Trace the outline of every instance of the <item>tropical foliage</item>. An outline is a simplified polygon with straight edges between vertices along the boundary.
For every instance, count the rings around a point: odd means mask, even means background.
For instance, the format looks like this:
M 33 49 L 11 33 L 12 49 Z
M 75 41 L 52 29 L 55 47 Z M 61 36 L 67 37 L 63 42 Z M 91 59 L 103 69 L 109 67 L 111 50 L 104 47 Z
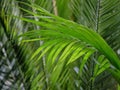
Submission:
M 120 24 L 120 0 L 1 0 L 0 5 L 0 59 L 0 89 L 3 90 L 119 90 L 120 78 Z

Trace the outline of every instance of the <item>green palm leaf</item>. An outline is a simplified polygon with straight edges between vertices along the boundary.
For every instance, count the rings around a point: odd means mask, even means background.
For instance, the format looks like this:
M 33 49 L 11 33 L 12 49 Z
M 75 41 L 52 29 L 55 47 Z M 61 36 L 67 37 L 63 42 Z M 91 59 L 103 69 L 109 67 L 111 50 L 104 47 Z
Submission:
M 39 61 L 39 60 L 43 55 L 48 53 L 48 51 L 53 52 L 55 52 L 54 48 L 51 47 L 55 47 L 54 45 L 58 45 L 62 43 L 67 43 L 69 40 L 68 46 L 62 47 L 61 46 L 61 50 L 65 49 L 64 50 L 61 55 L 61 51 L 58 52 L 56 56 L 58 56 L 53 60 L 51 59 L 53 58 L 49 56 L 49 57 L 52 62 L 56 62 L 56 58 L 57 59 L 57 63 L 55 67 L 53 69 L 53 74 L 50 76 L 53 76 L 52 83 L 54 84 L 56 83 L 65 64 L 64 62 L 71 62 L 71 63 L 79 58 L 84 55 L 84 54 L 89 52 L 91 54 L 86 57 L 87 58 L 92 54 L 93 54 L 94 51 L 98 51 L 102 54 L 110 61 L 112 67 L 113 68 L 109 70 L 111 71 L 114 77 L 115 74 L 115 78 L 119 70 L 119 59 L 117 56 L 104 40 L 96 33 L 90 29 L 87 28 L 81 25 L 79 25 L 70 21 L 60 18 L 49 13 L 43 9 L 36 6 L 34 6 L 39 13 L 40 15 L 40 12 L 45 15 L 42 17 L 40 17 L 41 21 L 39 22 L 30 19 L 22 18 L 21 18 L 22 20 L 36 24 L 42 26 L 43 28 L 47 28 L 47 30 L 34 30 L 21 35 L 23 38 L 23 36 L 28 38 L 29 36 L 35 36 L 35 38 L 33 37 L 32 41 L 37 37 L 41 37 L 41 40 L 45 41 L 42 47 L 40 47 L 40 51 L 37 50 L 33 56 L 35 57 L 38 54 L 42 51 L 42 56 L 38 57 L 37 61 Z M 71 54 L 73 56 L 78 52 L 80 53 L 76 56 L 78 57 L 74 59 L 69 58 Z M 105 70 L 107 68 L 109 68 L 109 63 L 108 66 L 104 68 L 101 69 L 101 71 L 98 71 L 98 75 L 99 74 Z M 87 59 L 83 59 L 83 67 Z M 79 52 L 77 48 L 80 47 L 83 49 L 84 48 L 84 50 L 79 49 Z M 33 14 L 32 12 L 25 10 L 27 12 L 31 14 Z M 47 45 L 49 46 L 46 46 L 46 43 L 52 43 Z M 76 48 L 76 42 L 78 46 Z M 47 48 L 41 48 L 45 46 Z M 50 17 L 48 18 L 43 18 L 45 17 Z M 65 42 L 61 42 L 61 40 L 63 41 Z M 29 41 L 31 40 L 29 39 L 28 39 Z M 58 50 L 60 48 L 59 46 Z M 80 71 L 82 70 L 81 68 Z M 115 71 L 118 70 L 117 72 Z M 38 14 L 37 16 L 39 16 Z M 66 23 L 63 23 L 64 22 Z M 94 38 L 95 37 L 97 38 Z M 53 43 L 54 41 L 54 44 Z M 84 44 L 84 47 L 83 46 Z M 57 52 L 57 49 L 56 50 Z M 117 70 L 114 70 L 115 69 Z M 116 73 L 113 73 L 114 72 Z
M 0 21 L 1 19 L 0 32 L 0 72 L 5 75 L 0 86 L 1 89 L 5 89 L 7 87 L 10 89 L 19 89 L 44 90 L 100 90 L 105 90 L 109 88 L 114 89 L 117 87 L 109 87 L 114 84 L 116 86 L 120 81 L 120 75 L 119 77 L 120 69 L 120 63 L 119 58 L 116 54 L 117 51 L 119 51 L 119 30 L 120 18 L 119 20 L 120 13 L 119 8 L 120 4 L 119 0 L 58 0 L 28 0 L 24 1 L 8 0 L 2 0 L 0 7 L 2 7 L 0 13 Z M 5 59 L 4 65 L 10 69 L 8 69 L 9 73 L 2 71 L 3 66 L 2 64 Z M 9 79 L 11 75 L 14 81 L 10 81 Z M 19 73 L 13 75 L 13 71 Z M 113 76 L 116 80 L 116 81 L 111 78 Z M 6 81 L 11 83 L 10 86 Z M 50 13 L 56 13 L 54 15 Z M 12 70 L 10 68 L 12 64 Z

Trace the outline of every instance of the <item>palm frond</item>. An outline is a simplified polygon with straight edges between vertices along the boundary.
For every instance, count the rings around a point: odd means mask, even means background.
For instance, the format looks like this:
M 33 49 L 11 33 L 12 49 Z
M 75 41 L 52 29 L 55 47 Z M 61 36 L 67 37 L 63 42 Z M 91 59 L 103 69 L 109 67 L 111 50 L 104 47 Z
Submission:
M 32 36 L 32 38 L 32 39 L 23 40 L 28 42 L 33 41 L 40 40 L 44 41 L 44 44 L 39 48 L 36 51 L 33 55 L 31 59 L 35 58 L 36 57 L 35 63 L 38 64 L 44 54 L 47 58 L 47 54 L 49 57 L 50 58 L 46 59 L 46 62 L 50 62 L 46 65 L 47 67 L 50 63 L 53 64 L 49 66 L 51 66 L 55 64 L 52 71 L 51 70 L 51 75 L 50 80 L 53 85 L 53 87 L 59 78 L 63 69 L 67 64 L 71 63 L 76 60 L 82 56 L 84 56 L 83 62 L 82 62 L 80 70 L 81 71 L 86 61 L 95 51 L 99 51 L 102 54 L 107 58 L 102 64 L 103 64 L 101 69 L 97 72 L 99 74 L 108 68 L 112 68 L 110 70 L 115 77 L 119 71 L 119 58 L 117 56 L 104 40 L 96 33 L 94 31 L 83 26 L 67 20 L 65 20 L 59 17 L 53 15 L 49 13 L 43 9 L 35 5 L 34 7 L 34 9 L 35 7 L 39 14 L 33 14 L 33 13 L 27 10 L 23 9 L 21 10 L 23 10 L 30 14 L 38 16 L 41 20 L 40 22 L 25 18 L 21 18 L 21 20 L 39 25 L 43 27 L 45 29 L 41 30 L 34 30 L 26 33 L 20 36 L 20 37 L 24 37 L 31 38 L 31 37 L 28 36 Z M 110 61 L 106 68 L 106 64 L 104 68 L 104 64 L 109 60 Z M 40 14 L 44 15 L 43 16 L 39 16 L 39 15 Z M 54 54 L 56 55 L 52 56 L 51 53 Z M 112 64 L 109 67 L 110 62 Z M 118 71 L 114 70 L 116 68 Z M 50 55 L 48 54 L 49 52 L 50 54 Z M 41 38 L 36 38 L 39 37 Z M 55 46 L 55 50 L 54 48 Z M 78 48 L 79 46 L 79 50 Z M 61 52 L 62 50 L 62 54 Z M 37 57 L 38 55 L 39 57 Z M 101 58 L 100 60 L 102 60 Z M 45 18 L 46 17 L 48 18 Z M 95 37 L 97 38 L 94 38 Z M 63 47 L 60 47 L 61 46 Z M 77 54 L 78 53 L 80 54 Z M 40 56 L 39 55 L 40 53 Z
M 0 36 L 0 59 L 1 57 L 0 66 L 0 73 L 1 71 L 0 79 L 2 82 L 0 86 L 1 89 L 9 88 L 10 89 L 20 89 L 45 90 L 87 90 L 100 89 L 105 90 L 113 87 L 108 87 L 113 84 L 117 85 L 117 83 L 120 83 L 120 65 L 119 67 L 120 62 L 118 57 L 114 51 L 119 50 L 119 41 L 117 37 L 119 38 L 119 4 L 120 4 L 119 0 L 112 1 L 108 0 L 55 0 L 56 6 L 53 2 L 54 0 L 28 0 L 24 1 L 8 0 L 2 0 L 0 7 L 1 7 L 0 16 L 1 23 L 0 28 L 1 29 Z M 58 16 L 53 15 L 56 9 Z M 5 70 L 9 71 L 4 72 L 3 66 L 5 66 Z M 64 19 L 69 19 L 73 21 L 71 21 Z M 11 73 L 15 71 L 15 74 Z M 114 86 L 113 89 L 117 89 Z M 7 62 L 2 62 L 5 60 Z M 12 80 L 10 79 L 12 75 Z M 108 43 L 107 45 L 106 40 Z M 112 77 L 113 75 L 114 79 Z
M 119 39 L 119 32 L 120 28 L 119 30 L 120 18 L 119 20 L 120 13 L 119 9 L 118 9 L 120 5 L 120 1 L 118 0 L 89 0 L 76 0 L 74 1 L 72 0 L 73 3 L 71 9 L 72 7 L 73 12 L 75 13 L 74 17 L 76 18 L 77 22 L 87 26 L 88 27 L 92 28 L 92 29 L 101 34 L 104 39 L 105 37 L 105 39 L 111 47 L 113 47 L 116 52 L 119 48 L 119 44 L 118 41 L 119 43 L 118 37 Z

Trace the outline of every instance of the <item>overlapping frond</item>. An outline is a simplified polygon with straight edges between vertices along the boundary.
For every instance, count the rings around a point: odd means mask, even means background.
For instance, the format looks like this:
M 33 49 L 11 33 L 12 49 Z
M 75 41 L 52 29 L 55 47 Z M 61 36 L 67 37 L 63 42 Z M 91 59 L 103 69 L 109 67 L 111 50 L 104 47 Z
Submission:
M 114 83 L 114 79 L 113 82 L 109 82 L 111 78 L 111 73 L 115 79 L 120 83 L 120 62 L 118 57 L 112 49 L 116 50 L 116 52 L 119 48 L 119 28 L 120 19 L 119 21 L 120 11 L 119 12 L 120 1 L 118 0 L 102 0 L 25 0 L 27 1 L 21 0 L 24 2 L 13 0 L 2 0 L 1 7 L 1 12 L 0 18 L 1 22 L 0 41 L 0 57 L 1 59 L 0 64 L 0 68 L 1 72 L 5 75 L 11 76 L 13 70 L 16 74 L 12 75 L 12 79 L 13 81 L 9 80 L 10 77 L 5 76 L 2 80 L 2 84 L 0 85 L 1 89 L 5 86 L 9 86 L 8 88 L 16 89 L 16 87 L 27 89 L 36 90 L 87 90 L 100 89 L 105 90 Z M 5 67 L 9 67 L 8 71 L 11 73 L 3 72 L 3 60 L 6 60 Z M 110 84 L 103 84 L 103 81 Z M 64 19 L 69 19 L 73 21 L 71 21 Z M 108 44 L 104 41 L 107 40 Z M 55 5 L 54 1 L 57 3 Z M 50 14 L 49 12 L 54 13 Z M 83 25 L 76 24 L 78 23 Z M 15 79 L 18 78 L 18 80 Z
M 34 61 L 36 64 L 40 62 L 42 57 L 45 55 L 46 56 L 45 65 L 49 68 L 47 69 L 48 71 L 51 66 L 52 68 L 51 70 L 50 68 L 51 73 L 49 78 L 47 77 L 51 82 L 48 83 L 52 84 L 54 87 L 57 82 L 62 74 L 63 67 L 68 67 L 65 65 L 68 65 L 74 61 L 75 61 L 81 58 L 81 55 L 83 58 L 81 62 L 80 71 L 82 71 L 85 64 L 89 57 L 96 51 L 97 51 L 104 55 L 107 59 L 101 59 L 102 57 L 101 55 L 98 59 L 98 61 L 105 60 L 105 62 L 102 62 L 101 68 L 98 69 L 100 70 L 97 70 L 98 66 L 96 66 L 95 71 L 96 71 L 95 76 L 99 75 L 102 72 L 109 68 L 113 68 L 109 70 L 116 76 L 117 73 L 118 75 L 119 70 L 119 59 L 116 55 L 103 39 L 96 33 L 90 29 L 87 28 L 81 25 L 79 25 L 70 21 L 60 18 L 49 13 L 43 9 L 35 5 L 36 6 L 31 6 L 37 9 L 35 10 L 39 13 L 38 14 L 34 14 L 31 12 L 27 10 L 20 8 L 24 11 L 40 18 L 41 21 L 35 21 L 31 19 L 23 18 L 20 19 L 38 25 L 39 25 L 44 29 L 42 30 L 34 30 L 21 35 L 21 37 L 24 37 L 29 38 L 22 41 L 24 42 L 28 42 L 33 41 L 42 40 L 44 43 L 41 47 L 36 50 L 31 59 L 35 58 L 36 57 L 35 61 Z M 115 67 L 118 71 L 118 72 L 114 71 Z M 49 75 L 49 70 L 48 72 L 47 74 Z M 42 16 L 38 16 L 41 15 L 42 13 Z M 109 59 L 110 63 L 108 61 Z
M 13 17 L 14 15 L 17 16 L 21 17 L 20 11 L 18 7 L 18 3 L 13 0 L 12 1 L 10 0 L 2 0 L 0 4 L 0 29 L 1 27 L 0 34 L 0 52 L 1 52 L 0 56 L 1 68 L 0 66 L 1 74 L 0 72 L 1 82 L 0 88 L 1 90 L 14 89 L 12 90 L 19 89 L 25 89 L 25 87 L 29 87 L 27 85 L 27 83 L 23 82 L 26 80 L 24 80 L 25 78 L 23 72 L 24 71 L 21 67 L 23 60 L 27 59 L 26 58 L 26 45 L 19 45 L 21 44 L 16 41 L 18 41 L 16 37 L 20 34 L 21 34 L 24 26 L 21 20 L 18 19 Z M 28 57 L 30 54 L 29 52 Z
M 119 32 L 120 28 L 119 27 L 120 21 L 119 16 L 120 18 L 120 11 L 119 9 L 120 5 L 120 1 L 118 0 L 76 0 L 72 0 L 73 3 L 71 8 L 72 8 L 75 14 L 74 15 L 75 19 L 76 17 L 77 22 L 87 26 L 88 27 L 92 28 L 92 29 L 101 34 L 112 48 L 117 51 L 118 50 L 120 46 L 119 45 L 119 35 L 120 37 Z
M 120 18 L 120 10 L 118 9 L 120 6 L 120 1 L 118 0 L 70 0 L 72 1 L 72 5 L 71 9 L 73 10 L 74 14 L 74 21 L 84 25 L 90 28 L 91 28 L 102 36 L 114 50 L 115 52 L 119 54 L 118 51 L 119 53 L 119 46 L 120 48 L 119 39 L 119 34 L 120 28 L 119 30 L 120 21 L 119 16 Z M 103 76 L 106 74 L 102 74 Z M 108 81 L 107 79 L 106 77 L 106 81 Z M 113 81 L 112 79 L 111 81 Z

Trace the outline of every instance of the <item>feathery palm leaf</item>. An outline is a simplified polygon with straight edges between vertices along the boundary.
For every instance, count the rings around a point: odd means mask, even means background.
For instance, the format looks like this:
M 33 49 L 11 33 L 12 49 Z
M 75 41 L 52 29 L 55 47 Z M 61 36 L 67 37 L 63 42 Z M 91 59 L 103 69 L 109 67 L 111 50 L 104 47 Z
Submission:
M 38 60 L 41 59 L 44 54 L 45 54 L 47 58 L 48 53 L 53 53 L 57 52 L 57 55 L 55 54 L 56 57 L 51 56 L 51 58 L 49 55 L 48 64 L 46 60 L 47 65 L 46 65 L 47 67 L 50 63 L 51 62 L 52 64 L 57 61 L 55 60 L 58 58 L 59 58 L 56 66 L 54 67 L 52 77 L 54 78 L 50 81 L 52 81 L 54 85 L 56 83 L 61 71 L 65 64 L 61 62 L 67 59 L 66 64 L 68 64 L 79 58 L 86 53 L 87 58 L 96 51 L 96 49 L 107 57 L 113 65 L 111 67 L 114 69 L 111 71 L 113 75 L 117 74 L 119 71 L 119 60 L 117 56 L 115 54 L 100 36 L 91 30 L 88 30 L 90 29 L 84 27 L 60 18 L 48 13 L 46 11 L 35 6 L 36 10 L 38 10 L 38 13 L 42 12 L 41 13 L 46 15 L 38 17 L 42 20 L 39 22 L 32 20 L 24 18 L 20 18 L 23 20 L 28 21 L 26 22 L 31 22 L 38 25 L 42 26 L 43 28 L 47 28 L 44 30 L 40 30 L 36 31 L 34 30 L 29 32 L 25 34 L 22 35 L 27 37 L 32 36 L 33 39 L 28 40 L 30 39 L 24 41 L 24 42 L 32 40 L 33 41 L 39 40 L 40 39 L 44 41 L 44 42 L 43 46 L 38 49 L 32 57 L 32 59 L 36 56 L 42 51 L 43 51 L 36 61 L 40 61 Z M 99 74 L 105 70 L 107 68 L 109 68 L 109 64 L 105 67 L 103 67 L 105 63 L 106 65 L 107 63 L 108 62 L 104 62 L 101 71 L 98 72 L 98 75 Z M 80 46 L 75 47 L 76 42 L 79 43 Z M 87 59 L 83 59 L 83 67 Z M 31 14 L 33 14 L 32 12 L 22 9 L 25 11 Z M 118 69 L 117 73 L 114 71 L 115 67 Z M 64 50 L 63 52 L 60 56 L 61 50 L 65 49 Z M 64 46 L 60 48 L 61 44 L 62 42 Z M 80 71 L 82 70 L 81 68 L 83 68 L 81 63 Z M 34 16 L 40 16 L 36 14 L 35 14 Z M 37 37 L 41 36 L 40 37 L 42 38 L 35 38 Z M 54 23 L 56 26 L 53 27 Z M 96 39 L 92 39 L 95 37 L 96 37 Z M 76 52 L 76 51 L 80 53 L 79 54 L 77 53 Z M 68 46 L 66 46 L 67 44 L 68 42 Z M 84 50 L 81 50 L 81 49 L 83 49 L 84 47 Z M 114 57 L 113 59 L 113 55 L 115 55 Z M 82 48 L 81 46 L 81 43 L 82 44 Z M 50 59 L 51 60 L 53 61 L 49 61 Z M 58 48 L 59 46 L 59 49 L 56 49 Z M 79 49 L 77 49 L 78 47 L 79 47 Z M 109 51 L 105 51 L 108 50 L 110 50 Z M 49 18 L 44 18 L 47 17 Z M 108 52 L 109 52 L 109 54 L 107 53 Z M 114 60 L 115 62 L 112 61 Z M 115 63 L 116 61 L 116 65 Z M 63 23 L 64 22 L 66 23 Z M 57 45 L 57 48 L 56 47 Z M 91 47 L 92 46 L 94 47 Z M 105 49 L 106 48 L 108 49 Z M 59 50 L 59 53 L 58 51 Z M 111 52 L 111 55 L 110 53 Z M 75 57 L 77 58 L 74 58 Z
M 16 67 L 18 68 L 13 71 L 17 72 L 17 76 L 16 78 L 13 74 L 14 82 L 10 81 L 7 76 L 2 79 L 2 83 L 6 80 L 8 84 L 4 83 L 1 84 L 1 90 L 5 84 L 9 86 L 8 88 L 16 89 L 16 87 L 20 86 L 20 90 L 22 88 L 36 90 L 50 90 L 79 90 L 100 89 L 105 90 L 112 87 L 108 87 L 114 83 L 110 83 L 110 85 L 102 82 L 108 82 L 109 77 L 111 81 L 111 73 L 115 79 L 120 83 L 120 78 L 119 74 L 120 66 L 119 67 L 120 62 L 118 57 L 112 49 L 112 47 L 115 51 L 119 51 L 119 41 L 117 37 L 119 38 L 119 14 L 120 16 L 119 9 L 119 4 L 120 4 L 119 0 L 112 1 L 108 0 L 26 0 L 24 4 L 24 2 L 16 2 L 16 0 L 2 0 L 1 7 L 1 14 L 0 18 L 1 22 L 1 30 L 0 34 L 1 40 L 0 44 L 1 56 L 0 55 L 1 61 L 0 68 L 2 71 L 3 65 L 2 67 L 3 59 L 10 63 L 15 63 L 12 67 L 13 68 L 10 72 Z M 16 86 L 9 85 L 9 81 L 11 84 L 16 82 Z M 72 20 L 72 21 L 66 20 L 59 17 L 58 16 L 68 19 Z M 56 17 L 48 12 L 55 13 Z M 107 40 L 108 44 L 104 41 Z M 77 22 L 77 23 L 71 22 L 73 21 Z M 76 23 L 84 24 L 80 25 Z M 12 47 L 9 50 L 8 47 Z M 9 53 L 11 53 L 11 56 L 9 56 Z M 6 71 L 6 75 L 9 75 Z M 10 67 L 8 63 L 6 64 Z M 22 79 L 17 77 L 22 77 Z M 48 10 L 49 12 L 45 11 Z M 7 48 L 8 50 L 4 49 Z

